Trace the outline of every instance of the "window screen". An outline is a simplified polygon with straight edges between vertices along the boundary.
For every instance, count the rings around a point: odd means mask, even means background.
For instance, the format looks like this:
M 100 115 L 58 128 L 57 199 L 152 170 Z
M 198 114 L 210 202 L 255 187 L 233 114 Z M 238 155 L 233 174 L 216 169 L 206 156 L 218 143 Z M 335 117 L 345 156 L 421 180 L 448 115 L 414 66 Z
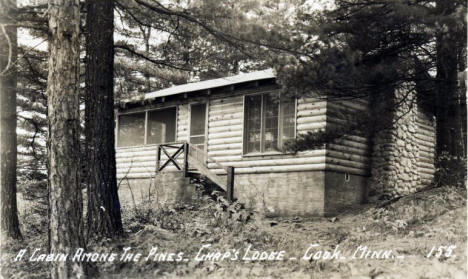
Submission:
M 119 115 L 118 126 L 118 146 L 120 147 L 129 146 L 144 145 L 144 133 L 145 113 L 135 113 L 133 114 Z
M 193 104 L 190 108 L 190 143 L 198 145 L 196 146 L 202 150 L 204 149 L 205 139 L 206 113 L 206 104 Z
M 164 109 L 152 111 L 148 111 L 148 123 L 147 140 L 147 144 L 155 144 L 173 142 L 175 141 L 176 127 L 176 107 L 172 108 Z
M 255 95 L 253 96 L 246 96 L 245 99 L 245 149 L 246 153 L 250 153 L 261 152 L 261 135 L 262 95 Z
M 278 139 L 279 125 L 278 127 L 279 121 L 279 99 L 275 96 L 271 94 L 264 94 L 264 117 L 263 121 L 264 125 L 264 151 L 278 151 Z

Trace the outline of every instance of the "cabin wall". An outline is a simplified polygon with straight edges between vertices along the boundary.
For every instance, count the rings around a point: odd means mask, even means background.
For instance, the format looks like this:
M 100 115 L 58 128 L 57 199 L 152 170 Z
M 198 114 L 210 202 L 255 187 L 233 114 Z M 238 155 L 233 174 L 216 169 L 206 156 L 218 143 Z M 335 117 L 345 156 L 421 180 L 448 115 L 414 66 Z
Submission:
M 117 176 L 118 180 L 127 179 L 143 179 L 154 178 L 156 165 L 157 145 L 155 144 L 150 145 L 127 147 L 117 147 L 116 150 Z M 176 105 L 177 109 L 176 132 L 176 140 L 180 142 L 188 140 L 188 128 L 189 106 L 186 102 L 184 103 L 171 103 L 164 105 L 150 107 L 150 109 L 168 107 Z M 174 171 L 178 170 L 172 165 L 169 165 L 167 169 L 169 171 Z M 177 162 L 182 162 L 182 156 L 180 156 Z M 162 160 L 167 157 L 162 153 Z M 138 109 L 142 110 L 143 108 Z
M 363 130 L 363 125 L 356 125 L 356 123 L 362 123 L 364 117 L 369 109 L 368 102 L 364 100 L 356 99 L 351 100 L 330 100 L 327 104 L 327 133 L 340 135 L 338 138 L 327 144 L 326 151 L 326 169 L 332 171 L 364 176 L 370 176 L 370 143 L 368 138 Z
M 180 104 L 176 107 L 178 107 L 177 120 L 177 133 L 176 138 L 178 142 L 187 141 L 189 137 L 189 104 Z
M 255 156 L 243 155 L 243 118 L 244 113 L 243 100 L 245 92 L 231 92 L 223 94 L 214 95 L 204 100 L 208 102 L 208 114 L 207 149 L 209 156 L 221 164 L 236 167 L 236 173 L 259 173 L 325 170 L 326 152 L 325 148 L 288 154 L 262 155 Z M 148 145 L 146 146 L 124 147 L 117 147 L 117 170 L 118 178 L 148 178 L 154 175 L 156 160 L 156 145 Z M 296 114 L 296 135 L 312 131 L 324 130 L 327 124 L 326 119 L 327 106 L 325 101 L 312 98 L 297 99 Z M 189 125 L 189 101 L 185 99 L 185 102 L 177 104 L 177 133 L 176 137 L 177 141 L 188 141 Z M 209 167 L 216 173 L 223 174 L 223 170 L 216 167 L 216 163 L 208 163 Z M 261 88 L 254 91 L 248 91 L 247 94 L 262 92 Z M 173 166 L 167 170 L 176 170 Z M 268 93 L 272 90 L 263 90 Z M 170 106 L 175 104 L 166 104 Z
M 324 188 L 325 176 L 325 171 L 292 171 L 290 172 L 252 173 L 235 175 L 235 197 L 247 206 L 253 208 L 257 211 L 261 212 L 267 216 L 306 216 L 315 215 L 319 216 L 324 214 L 325 186 Z
M 367 201 L 367 183 L 368 177 L 366 176 L 355 174 L 351 174 L 347 172 L 325 171 L 325 178 L 324 215 L 333 215 L 347 209 L 357 206 Z
M 327 124 L 326 133 L 329 135 L 337 135 L 336 139 L 326 143 L 326 161 L 325 186 L 324 215 L 333 215 L 343 210 L 360 204 L 365 202 L 367 194 L 367 183 L 370 172 L 370 142 L 366 134 L 362 129 L 364 125 L 358 125 L 358 123 L 362 123 L 369 110 L 368 101 L 359 99 L 348 100 L 338 99 L 332 99 L 327 101 Z
M 244 94 L 234 96 L 230 95 L 213 96 L 210 100 L 208 114 L 208 140 L 207 145 L 208 155 L 222 165 L 235 167 L 235 195 L 239 200 L 269 216 L 290 215 L 322 215 L 324 211 L 325 155 L 325 148 L 292 154 L 258 155 L 253 156 L 243 155 L 244 105 Z M 310 131 L 324 130 L 326 126 L 326 102 L 311 98 L 302 98 L 297 100 L 296 107 L 296 135 Z M 208 163 L 209 167 L 216 173 L 223 174 L 224 170 L 217 168 L 215 163 Z
M 119 198 L 122 206 L 132 208 L 138 204 L 148 204 L 154 207 L 164 204 L 185 203 L 185 204 L 193 202 L 198 198 L 198 193 L 193 185 L 190 184 L 190 179 L 184 176 L 183 172 L 179 171 L 175 171 L 173 172 L 166 172 L 157 174 L 152 178 L 135 178 L 122 180 L 119 184 Z
M 211 98 L 209 107 L 208 150 L 208 155 L 221 164 L 235 167 L 235 182 L 236 194 L 241 200 L 264 210 L 267 215 L 315 215 L 332 214 L 348 206 L 362 203 L 365 199 L 366 193 L 366 182 L 369 175 L 369 143 L 368 139 L 353 132 L 329 144 L 324 148 L 289 154 L 266 156 L 253 156 L 243 155 L 243 120 L 244 111 L 243 96 L 219 96 Z M 368 109 L 367 103 L 360 101 L 336 101 L 332 103 L 311 97 L 297 99 L 296 108 L 296 135 L 304 134 L 308 132 L 319 132 L 329 128 L 346 127 L 350 124 L 337 112 L 344 112 L 353 115 L 357 115 Z M 222 174 L 224 170 L 216 169 L 214 163 L 208 164 L 216 172 Z M 343 180 L 345 173 L 351 178 L 347 181 Z
M 120 147 L 116 149 L 117 177 L 118 180 L 133 179 L 144 179 L 153 178 L 155 173 L 157 145 L 147 145 L 149 146 L 125 147 Z
M 417 159 L 417 165 L 420 176 L 422 186 L 426 186 L 432 183 L 434 177 L 435 169 L 435 157 L 436 137 L 435 120 L 432 113 L 424 110 L 420 107 L 419 107 L 416 119 L 416 124 L 417 128 L 416 133 L 415 140 L 419 147 L 419 151 Z

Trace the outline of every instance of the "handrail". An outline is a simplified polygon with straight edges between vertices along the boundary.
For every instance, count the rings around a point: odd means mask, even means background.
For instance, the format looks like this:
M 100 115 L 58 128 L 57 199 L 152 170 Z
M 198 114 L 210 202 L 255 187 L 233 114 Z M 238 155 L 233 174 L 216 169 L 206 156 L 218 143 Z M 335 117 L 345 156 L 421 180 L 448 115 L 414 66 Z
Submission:
M 177 159 L 181 154 L 185 154 L 187 153 L 186 149 L 186 144 L 182 142 L 182 145 L 178 146 L 173 143 L 169 144 L 162 144 L 158 145 L 157 149 L 156 168 L 156 172 L 158 172 L 162 170 L 172 162 L 173 164 L 178 170 L 182 170 L 181 166 L 177 163 Z M 161 165 L 160 166 L 161 160 L 161 151 L 167 156 L 167 160 Z M 176 150 L 172 155 L 168 153 L 168 148 L 176 149 Z M 183 168 L 185 169 L 185 167 L 186 163 L 184 159 L 184 164 Z
M 189 148 L 194 150 L 198 153 L 202 153 L 208 161 L 212 162 L 212 163 L 216 164 L 216 166 L 223 169 L 227 172 L 228 172 L 228 167 L 221 165 L 219 162 L 212 158 L 205 152 L 194 145 L 189 145 Z M 191 150 L 190 152 L 189 150 L 189 154 L 192 154 Z M 198 156 L 197 157 L 198 159 Z
M 188 158 L 189 164 L 193 166 L 204 176 L 208 178 L 224 190 L 227 191 L 227 186 L 226 179 L 219 176 L 211 171 L 205 164 L 189 154 Z
M 228 200 L 233 200 L 234 196 L 234 167 L 228 166 L 224 166 L 211 157 L 209 157 L 207 153 L 194 145 L 190 145 L 186 142 L 179 143 L 161 144 L 157 147 L 156 169 L 156 173 L 161 171 L 172 162 L 178 170 L 183 170 L 186 176 L 188 174 L 189 164 L 195 167 L 201 174 L 205 176 L 224 190 L 226 191 Z M 214 163 L 217 167 L 226 171 L 227 177 L 221 177 L 210 170 L 204 160 Z M 176 160 L 181 154 L 185 154 L 182 169 Z M 162 166 L 160 166 L 161 156 L 162 151 L 167 157 L 167 159 Z M 167 148 L 177 149 L 172 155 L 168 153 Z M 198 157 L 204 158 L 202 160 Z

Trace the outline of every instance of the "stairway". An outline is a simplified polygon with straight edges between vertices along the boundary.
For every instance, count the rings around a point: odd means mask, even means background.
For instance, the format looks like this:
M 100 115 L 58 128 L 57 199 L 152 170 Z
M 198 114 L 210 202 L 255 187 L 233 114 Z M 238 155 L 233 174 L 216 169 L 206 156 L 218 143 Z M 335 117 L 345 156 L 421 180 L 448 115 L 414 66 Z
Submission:
M 173 164 L 178 170 L 184 170 L 186 177 L 207 180 L 217 186 L 224 192 L 226 192 L 227 199 L 231 201 L 234 199 L 234 167 L 227 167 L 220 164 L 215 160 L 209 157 L 208 154 L 194 145 L 190 145 L 189 143 L 184 142 L 182 143 L 160 144 L 157 149 L 156 172 L 162 172 L 169 164 Z M 226 176 L 216 174 L 209 169 L 206 162 L 211 162 L 226 172 Z M 178 157 L 182 155 L 184 155 L 182 165 Z M 176 150 L 172 154 L 168 149 Z

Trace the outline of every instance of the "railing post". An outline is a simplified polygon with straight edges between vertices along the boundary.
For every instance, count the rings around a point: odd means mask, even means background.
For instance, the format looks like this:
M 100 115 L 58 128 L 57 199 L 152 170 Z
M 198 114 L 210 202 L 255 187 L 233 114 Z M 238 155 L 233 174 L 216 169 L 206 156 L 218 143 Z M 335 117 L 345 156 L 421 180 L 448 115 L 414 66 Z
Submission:
M 188 158 L 189 150 L 189 146 L 187 142 L 185 142 L 184 145 L 184 160 L 183 164 L 184 176 L 187 177 L 188 175 Z
M 157 147 L 156 162 L 156 172 L 159 172 L 160 164 L 160 160 L 161 154 L 160 150 L 161 146 L 159 144 Z
M 234 199 L 234 167 L 231 166 L 227 166 L 227 198 L 231 203 Z

